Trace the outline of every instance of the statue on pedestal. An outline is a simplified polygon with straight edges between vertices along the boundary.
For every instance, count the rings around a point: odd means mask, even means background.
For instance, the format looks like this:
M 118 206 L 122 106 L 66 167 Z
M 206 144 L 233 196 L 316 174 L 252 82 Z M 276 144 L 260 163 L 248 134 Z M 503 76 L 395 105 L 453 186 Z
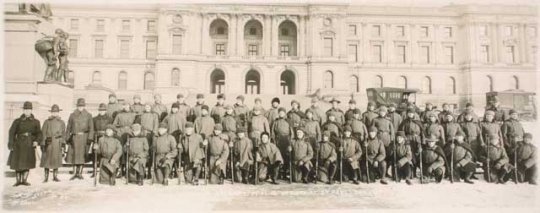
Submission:
M 68 41 L 69 34 L 61 29 L 57 29 L 54 36 L 47 36 L 37 41 L 35 45 L 35 49 L 40 55 L 44 60 L 47 66 L 44 77 L 44 81 L 47 82 L 55 81 L 64 83 L 67 82 L 68 66 L 68 52 L 69 48 Z M 56 65 L 58 60 L 58 66 Z

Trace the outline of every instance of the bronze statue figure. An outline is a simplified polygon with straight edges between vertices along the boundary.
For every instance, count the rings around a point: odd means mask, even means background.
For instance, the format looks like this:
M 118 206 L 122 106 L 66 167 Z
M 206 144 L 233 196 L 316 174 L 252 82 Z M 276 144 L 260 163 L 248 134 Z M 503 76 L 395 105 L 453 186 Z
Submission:
M 40 55 L 44 60 L 47 66 L 44 77 L 44 81 L 48 82 L 52 81 L 67 82 L 68 64 L 68 52 L 69 48 L 67 43 L 69 35 L 61 29 L 56 29 L 54 37 L 48 36 L 43 38 L 37 41 L 35 45 L 35 49 Z M 57 67 L 57 59 L 59 64 Z

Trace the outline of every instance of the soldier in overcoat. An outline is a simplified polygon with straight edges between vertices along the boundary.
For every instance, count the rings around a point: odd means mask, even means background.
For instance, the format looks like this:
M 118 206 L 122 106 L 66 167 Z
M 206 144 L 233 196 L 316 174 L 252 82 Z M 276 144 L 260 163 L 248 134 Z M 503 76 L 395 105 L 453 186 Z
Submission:
M 305 136 L 305 131 L 302 127 L 298 127 L 296 131 L 296 137 L 292 140 L 288 149 L 292 151 L 292 160 L 291 158 L 293 168 L 291 168 L 293 176 L 293 181 L 300 182 L 300 179 L 304 183 L 308 184 L 308 175 L 312 169 L 313 165 L 311 161 L 314 156 L 313 148 L 312 147 L 308 140 Z
M 97 116 L 93 118 L 94 128 L 96 135 L 95 142 L 99 141 L 99 138 L 105 136 L 106 129 L 107 125 L 111 124 L 113 123 L 113 119 L 110 115 L 106 113 L 107 111 L 107 105 L 103 103 L 102 102 L 99 106 L 98 110 L 98 114 Z M 99 168 L 100 166 L 95 164 L 99 164 L 100 160 L 98 158 L 96 163 L 94 160 L 95 158 L 100 156 L 93 156 L 98 154 L 95 153 L 96 149 L 92 149 L 93 151 L 92 153 L 89 157 L 93 164 L 93 168 Z M 94 172 L 90 178 L 94 178 L 95 172 Z
M 58 114 L 61 110 L 58 105 L 54 104 L 50 109 L 51 115 L 44 123 L 42 129 L 42 140 L 40 141 L 40 145 L 42 150 L 42 154 L 41 163 L 40 167 L 44 168 L 45 174 L 43 182 L 48 182 L 49 172 L 52 168 L 53 172 L 53 181 L 57 182 L 61 181 L 58 178 L 58 170 L 62 165 L 62 157 L 63 151 L 65 147 L 65 132 L 66 126 L 64 121 L 60 118 Z
M 143 185 L 143 180 L 145 176 L 146 172 L 146 166 L 150 148 L 145 134 L 143 134 L 142 129 L 140 124 L 135 123 L 131 126 L 132 132 L 130 137 L 125 146 L 126 152 L 129 152 L 129 159 L 126 159 L 129 161 L 128 176 L 129 182 L 134 182 L 141 186 Z
M 361 158 L 360 163 L 361 169 L 366 176 L 364 180 L 367 181 L 374 182 L 377 177 L 379 176 L 381 184 L 387 184 L 386 177 L 386 173 L 387 165 L 385 160 L 386 158 L 386 152 L 385 147 L 383 142 L 377 138 L 377 134 L 378 130 L 375 126 L 371 126 L 368 131 L 369 131 L 368 137 L 365 141 L 363 145 L 363 155 Z M 369 173 L 368 175 L 367 170 L 366 163 L 369 168 Z M 367 164 L 366 161 L 366 156 L 367 154 Z
M 154 153 L 155 151 L 155 166 L 156 164 L 155 173 L 155 179 L 158 183 L 162 183 L 164 185 L 168 185 L 168 178 L 172 169 L 173 164 L 175 159 L 178 154 L 178 147 L 176 141 L 173 136 L 169 134 L 167 129 L 168 127 L 166 123 L 159 123 L 158 134 L 154 135 L 152 147 Z
M 66 131 L 69 146 L 66 158 L 66 162 L 74 165 L 75 169 L 74 175 L 69 180 L 73 180 L 77 178 L 81 180 L 83 179 L 82 172 L 83 168 L 83 164 L 87 163 L 88 147 L 94 139 L 94 127 L 92 115 L 85 109 L 85 99 L 79 98 L 77 101 L 77 109 L 70 115 L 67 126 Z
M 216 124 L 214 127 L 214 133 L 208 137 L 208 156 L 209 182 L 212 184 L 223 184 L 225 176 L 226 167 L 230 151 L 229 148 L 229 138 L 227 134 L 222 133 L 223 129 L 222 124 Z
M 260 139 L 261 143 L 257 152 L 256 153 L 256 160 L 258 164 L 258 172 L 259 184 L 263 184 L 266 179 L 267 175 L 270 176 L 272 182 L 271 183 L 276 185 L 279 184 L 277 180 L 280 169 L 283 163 L 283 159 L 281 153 L 275 144 L 270 142 L 270 136 L 268 132 L 263 132 Z
M 347 125 L 344 129 L 344 136 L 341 147 L 338 149 L 343 149 L 343 154 L 342 161 L 343 169 L 342 167 L 344 177 L 343 178 L 344 181 L 352 180 L 354 184 L 359 184 L 358 178 L 361 177 L 360 169 L 359 164 L 360 157 L 362 156 L 362 150 L 360 144 L 352 135 L 352 128 Z
M 202 168 L 205 164 L 206 154 L 204 151 L 204 147 L 208 145 L 208 140 L 203 138 L 202 136 L 194 131 L 194 127 L 193 123 L 189 122 L 185 126 L 185 133 L 182 137 L 178 147 L 181 159 L 182 159 L 184 174 L 186 182 L 190 183 L 193 185 L 198 185 L 199 181 L 200 173 Z M 214 128 L 214 126 L 211 127 Z
M 337 150 L 334 144 L 330 142 L 330 131 L 324 131 L 323 134 L 322 139 L 319 146 L 318 152 L 318 158 L 319 164 L 318 162 L 317 180 L 325 182 L 328 184 L 334 184 L 334 178 L 336 173 L 337 167 L 336 160 L 337 162 Z
M 523 142 L 518 142 L 516 148 L 515 152 L 517 153 L 517 162 L 518 182 L 528 182 L 529 184 L 536 185 L 538 180 L 538 173 L 537 158 L 538 160 L 537 148 L 533 145 L 532 140 L 532 134 L 526 132 L 523 137 Z
M 114 135 L 114 130 L 116 129 L 112 124 L 108 124 L 106 128 L 105 136 L 99 138 L 98 142 L 94 144 L 93 148 L 100 157 L 99 182 L 101 184 L 108 184 L 114 186 L 116 181 L 116 173 L 119 166 L 119 160 L 123 153 L 122 145 L 118 139 Z
M 234 142 L 232 141 L 229 143 L 234 143 L 231 153 L 234 157 L 235 174 L 235 182 L 241 182 L 247 184 L 250 170 L 251 166 L 254 164 L 253 149 L 257 145 L 252 142 L 246 135 L 246 130 L 244 127 L 240 127 L 237 132 L 238 138 Z

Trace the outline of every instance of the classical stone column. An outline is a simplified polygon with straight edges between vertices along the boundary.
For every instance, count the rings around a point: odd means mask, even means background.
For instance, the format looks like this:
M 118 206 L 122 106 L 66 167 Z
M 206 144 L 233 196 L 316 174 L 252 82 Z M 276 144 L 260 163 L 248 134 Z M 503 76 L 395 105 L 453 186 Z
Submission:
M 304 50 L 305 41 L 304 38 L 304 24 L 305 26 L 304 16 L 299 15 L 298 18 L 299 25 L 298 29 L 297 38 L 297 56 L 303 56 L 305 55 Z
M 237 55 L 237 44 L 236 40 L 237 34 L 237 19 L 236 15 L 231 14 L 230 16 L 229 14 L 229 26 L 228 45 L 228 49 L 227 51 L 228 55 Z
M 269 15 L 264 15 L 263 32 L 263 55 L 267 56 L 270 55 L 271 55 L 271 45 L 272 29 L 271 16 Z

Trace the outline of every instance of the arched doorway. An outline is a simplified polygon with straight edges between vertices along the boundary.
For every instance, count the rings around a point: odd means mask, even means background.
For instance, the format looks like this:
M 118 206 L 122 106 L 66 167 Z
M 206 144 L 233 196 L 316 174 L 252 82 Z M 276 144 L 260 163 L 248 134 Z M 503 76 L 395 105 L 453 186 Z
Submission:
M 222 70 L 218 69 L 215 69 L 212 73 L 210 77 L 211 81 L 211 85 L 210 92 L 213 94 L 220 93 L 224 93 L 225 91 L 225 74 Z
M 245 94 L 260 94 L 260 73 L 255 70 L 251 70 L 246 74 L 245 79 Z
M 283 72 L 282 73 L 280 77 L 280 84 L 282 92 L 282 94 L 287 95 L 294 94 L 296 93 L 295 86 L 296 86 L 295 83 L 296 82 L 295 75 L 292 71 L 288 70 L 287 70 Z

